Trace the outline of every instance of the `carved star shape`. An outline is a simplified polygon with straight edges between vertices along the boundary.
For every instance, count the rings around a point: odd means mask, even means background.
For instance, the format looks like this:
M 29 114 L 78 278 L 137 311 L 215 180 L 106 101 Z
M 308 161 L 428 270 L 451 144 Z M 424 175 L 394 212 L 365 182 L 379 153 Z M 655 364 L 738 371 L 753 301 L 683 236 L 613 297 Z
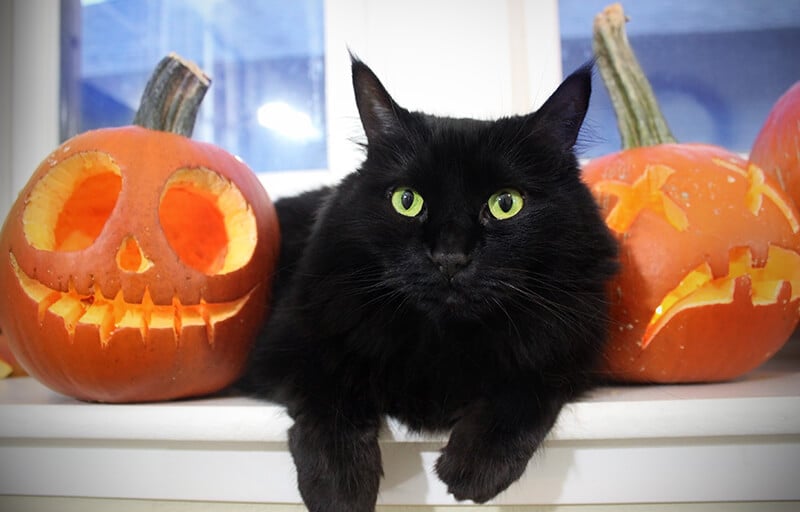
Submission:
M 662 190 L 668 178 L 676 171 L 669 166 L 657 164 L 647 166 L 641 176 L 631 184 L 616 180 L 600 181 L 594 185 L 594 190 L 601 194 L 615 195 L 619 199 L 606 218 L 606 224 L 617 233 L 623 233 L 627 231 L 643 210 L 650 210 L 660 215 L 674 228 L 679 231 L 685 231 L 689 224 L 686 214 L 681 207 Z
M 766 181 L 764 171 L 759 167 L 751 162 L 746 169 L 734 162 L 730 162 L 722 159 L 717 158 L 712 161 L 717 165 L 733 172 L 743 177 L 747 180 L 748 188 L 745 197 L 745 205 L 752 214 L 758 216 L 762 210 L 764 197 L 770 200 L 779 209 L 786 219 L 794 233 L 800 232 L 800 223 L 789 203 L 772 187 Z

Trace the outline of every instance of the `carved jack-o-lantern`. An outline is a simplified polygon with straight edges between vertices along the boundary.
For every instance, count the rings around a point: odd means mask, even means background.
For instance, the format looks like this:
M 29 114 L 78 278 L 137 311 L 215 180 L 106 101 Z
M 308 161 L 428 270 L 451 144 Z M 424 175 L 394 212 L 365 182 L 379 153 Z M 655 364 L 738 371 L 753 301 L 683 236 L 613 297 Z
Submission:
M 19 360 L 31 374 L 55 390 L 83 399 L 115 402 L 157 400 L 203 394 L 220 389 L 236 378 L 242 369 L 255 333 L 265 316 L 270 282 L 277 251 L 278 229 L 274 208 L 251 169 L 222 149 L 175 134 L 133 126 L 88 132 L 70 139 L 43 161 L 11 210 L 0 238 L 0 324 Z
M 621 380 L 645 382 L 713 381 L 734 378 L 765 362 L 788 340 L 800 317 L 800 216 L 788 195 L 762 169 L 723 149 L 707 145 L 667 143 L 672 139 L 648 87 L 622 99 L 628 92 L 615 81 L 621 69 L 637 77 L 624 82 L 647 85 L 623 34 L 624 16 L 616 4 L 595 19 L 595 39 L 598 62 L 616 107 L 626 150 L 591 161 L 584 168 L 584 178 L 596 196 L 609 226 L 619 239 L 621 270 L 609 288 L 612 319 L 611 341 L 606 353 L 606 367 L 611 376 Z M 624 108 L 644 98 L 652 103 L 643 113 L 632 113 Z M 647 132 L 641 127 L 662 125 Z
M 584 168 L 585 178 L 597 196 L 610 227 L 618 236 L 621 247 L 621 270 L 611 286 L 613 328 L 607 358 L 610 374 L 625 380 L 672 382 L 721 380 L 735 377 L 763 363 L 788 339 L 798 320 L 800 301 L 800 225 L 795 207 L 774 181 L 765 181 L 764 171 L 713 145 L 665 145 L 632 149 L 592 161 Z

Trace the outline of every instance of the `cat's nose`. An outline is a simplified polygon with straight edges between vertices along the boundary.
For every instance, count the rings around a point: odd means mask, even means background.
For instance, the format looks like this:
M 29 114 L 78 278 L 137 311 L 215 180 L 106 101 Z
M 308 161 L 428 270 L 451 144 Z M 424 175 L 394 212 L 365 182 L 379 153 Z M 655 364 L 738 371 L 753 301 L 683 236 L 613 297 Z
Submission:
M 452 279 L 457 273 L 463 269 L 470 263 L 470 259 L 466 254 L 458 252 L 450 252 L 434 251 L 431 256 L 432 261 L 436 264 L 438 268 L 448 279 Z

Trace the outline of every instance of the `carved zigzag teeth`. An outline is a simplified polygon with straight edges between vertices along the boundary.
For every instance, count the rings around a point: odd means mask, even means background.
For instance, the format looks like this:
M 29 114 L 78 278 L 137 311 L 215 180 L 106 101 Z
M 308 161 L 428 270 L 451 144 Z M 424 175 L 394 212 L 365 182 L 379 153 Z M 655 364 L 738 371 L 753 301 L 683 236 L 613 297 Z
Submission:
M 95 326 L 99 332 L 101 342 L 105 345 L 109 343 L 115 331 L 119 329 L 131 328 L 140 330 L 142 339 L 146 340 L 150 330 L 171 329 L 177 342 L 184 328 L 201 327 L 206 330 L 209 343 L 213 344 L 215 323 L 229 319 L 237 314 L 248 300 L 252 291 L 238 300 L 220 303 L 211 303 L 201 300 L 199 304 L 183 305 L 177 297 L 173 297 L 171 305 L 159 305 L 154 303 L 147 288 L 140 304 L 125 302 L 121 290 L 114 298 L 107 298 L 102 293 L 82 294 L 77 292 L 70 281 L 67 292 L 54 290 L 27 275 L 20 267 L 12 254 L 10 259 L 20 284 L 24 291 L 38 306 L 38 321 L 43 324 L 47 311 L 63 319 L 65 328 L 72 339 L 78 326 Z

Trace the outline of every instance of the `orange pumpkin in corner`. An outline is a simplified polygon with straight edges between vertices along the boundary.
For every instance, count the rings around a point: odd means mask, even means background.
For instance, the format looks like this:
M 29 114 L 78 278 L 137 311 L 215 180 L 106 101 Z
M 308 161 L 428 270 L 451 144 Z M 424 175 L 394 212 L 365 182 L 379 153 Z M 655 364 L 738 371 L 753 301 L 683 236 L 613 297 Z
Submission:
M 256 333 L 267 312 L 271 278 L 277 257 L 279 233 L 274 207 L 254 174 L 243 162 L 218 147 L 189 139 L 199 105 L 209 81 L 198 69 L 171 55 L 162 61 L 147 86 L 134 126 L 97 130 L 81 134 L 65 142 L 42 162 L 10 211 L 0 237 L 0 325 L 21 365 L 33 376 L 56 391 L 87 401 L 128 402 L 163 400 L 207 394 L 229 385 L 241 373 Z
M 625 150 L 591 161 L 584 168 L 584 179 L 593 190 L 609 225 L 621 244 L 621 270 L 609 289 L 613 324 L 610 343 L 606 353 L 606 370 L 613 379 L 632 382 L 692 382 L 730 380 L 764 363 L 788 340 L 800 317 L 800 216 L 788 195 L 762 169 L 721 148 L 709 145 L 676 143 L 665 124 L 651 90 L 627 42 L 624 32 L 625 17 L 618 3 L 606 9 L 595 19 L 595 46 L 598 64 L 618 115 Z M 632 83 L 636 90 L 626 90 Z
M 793 200 L 796 205 L 800 205 L 800 80 L 784 93 L 772 107 L 754 142 L 750 155 L 750 162 L 761 168 L 767 173 L 775 177 L 783 188 Z

